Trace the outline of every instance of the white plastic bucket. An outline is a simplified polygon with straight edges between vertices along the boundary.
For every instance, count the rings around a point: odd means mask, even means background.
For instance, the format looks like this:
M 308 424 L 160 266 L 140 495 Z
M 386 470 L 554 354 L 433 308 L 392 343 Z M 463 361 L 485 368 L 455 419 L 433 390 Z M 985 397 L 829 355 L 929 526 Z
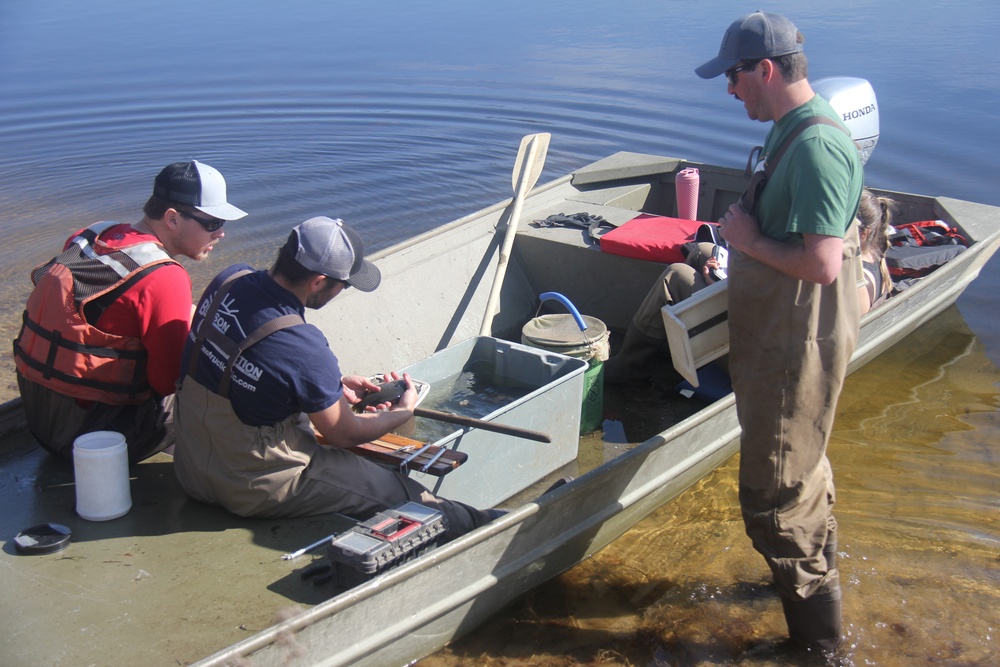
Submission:
M 82 518 L 93 521 L 103 521 L 121 517 L 129 511 L 132 504 L 130 492 L 128 456 L 126 438 L 120 433 L 109 431 L 97 431 L 78 437 L 74 442 L 73 451 L 76 493 L 76 511 Z

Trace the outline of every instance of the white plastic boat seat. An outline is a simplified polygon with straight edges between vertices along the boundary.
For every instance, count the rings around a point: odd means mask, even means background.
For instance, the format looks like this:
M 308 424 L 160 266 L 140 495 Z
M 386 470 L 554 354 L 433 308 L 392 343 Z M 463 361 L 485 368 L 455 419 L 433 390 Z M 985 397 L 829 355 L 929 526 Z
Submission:
M 728 325 L 728 281 L 719 281 L 676 304 L 664 306 L 661 311 L 674 368 L 694 387 L 698 387 L 697 369 L 726 354 L 729 350 Z

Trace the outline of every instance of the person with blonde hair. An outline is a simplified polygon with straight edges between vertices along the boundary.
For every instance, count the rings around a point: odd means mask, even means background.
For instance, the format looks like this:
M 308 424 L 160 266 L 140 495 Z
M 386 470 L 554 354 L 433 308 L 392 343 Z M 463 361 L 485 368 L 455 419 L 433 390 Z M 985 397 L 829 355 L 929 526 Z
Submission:
M 889 232 L 892 216 L 895 210 L 895 203 L 889 198 L 875 195 L 871 190 L 865 188 L 862 193 L 858 215 L 861 256 L 866 286 L 859 289 L 859 310 L 862 315 L 885 301 L 893 292 L 893 285 L 884 256 L 889 246 Z

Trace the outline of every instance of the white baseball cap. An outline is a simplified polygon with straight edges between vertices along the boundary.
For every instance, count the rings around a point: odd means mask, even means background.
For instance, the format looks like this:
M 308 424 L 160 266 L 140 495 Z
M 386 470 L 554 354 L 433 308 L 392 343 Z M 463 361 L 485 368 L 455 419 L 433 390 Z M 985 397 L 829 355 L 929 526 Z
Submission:
M 164 167 L 154 181 L 154 195 L 168 201 L 192 207 L 213 217 L 228 221 L 237 220 L 245 217 L 247 213 L 227 202 L 226 183 L 220 172 L 211 166 L 193 160 L 186 162 L 177 162 Z

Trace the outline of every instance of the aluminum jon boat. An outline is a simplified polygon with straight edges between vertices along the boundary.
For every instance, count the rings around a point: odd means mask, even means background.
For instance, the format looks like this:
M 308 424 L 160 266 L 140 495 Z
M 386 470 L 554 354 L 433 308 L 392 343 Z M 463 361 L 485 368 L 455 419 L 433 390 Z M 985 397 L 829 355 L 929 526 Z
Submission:
M 75 515 L 72 472 L 43 456 L 24 428 L 17 400 L 4 405 L 0 420 L 3 505 L 0 581 L 7 600 L 0 615 L 6 638 L 0 657 L 3 664 L 286 665 L 404 665 L 429 654 L 480 625 L 504 605 L 609 544 L 645 516 L 718 467 L 736 452 L 739 431 L 732 394 L 713 401 L 685 398 L 671 391 L 657 397 L 658 418 L 632 429 L 622 447 L 608 447 L 599 433 L 578 437 L 576 459 L 539 479 L 529 478 L 502 505 L 511 512 L 487 526 L 428 552 L 338 595 L 299 576 L 316 554 L 285 561 L 280 556 L 352 525 L 339 515 L 283 520 L 245 520 L 187 499 L 175 481 L 169 456 L 161 454 L 133 468 L 131 512 L 110 522 L 86 522 Z M 688 166 L 700 169 L 699 218 L 715 221 L 744 188 L 743 171 L 653 155 L 618 153 L 501 203 L 459 219 L 374 255 L 383 275 L 382 287 L 371 295 L 351 291 L 308 318 L 324 330 L 343 367 L 362 374 L 402 368 L 479 335 L 510 219 L 518 222 L 490 330 L 497 339 L 519 341 L 522 326 L 538 313 L 540 293 L 563 293 L 583 313 L 600 319 L 619 334 L 664 265 L 603 252 L 583 228 L 533 226 L 528 223 L 555 214 L 588 213 L 619 225 L 642 212 L 676 217 L 675 177 Z M 954 302 L 1000 245 L 1000 208 L 942 197 L 883 192 L 899 202 L 898 222 L 943 219 L 971 241 L 967 250 L 865 316 L 851 370 L 860 367 Z M 20 529 L 49 521 L 72 528 L 72 544 L 51 555 L 20 555 L 11 544 Z M 457 494 L 480 483 L 472 465 L 463 465 L 447 475 Z M 724 339 L 700 348 L 691 336 L 694 364 L 726 354 Z M 698 305 L 726 303 L 724 283 L 692 303 L 686 317 L 700 318 Z M 540 494 L 553 480 L 568 473 L 576 479 L 550 493 Z M 496 433 L 491 445 L 500 453 L 512 438 Z M 604 404 L 616 404 L 618 388 L 605 387 Z

